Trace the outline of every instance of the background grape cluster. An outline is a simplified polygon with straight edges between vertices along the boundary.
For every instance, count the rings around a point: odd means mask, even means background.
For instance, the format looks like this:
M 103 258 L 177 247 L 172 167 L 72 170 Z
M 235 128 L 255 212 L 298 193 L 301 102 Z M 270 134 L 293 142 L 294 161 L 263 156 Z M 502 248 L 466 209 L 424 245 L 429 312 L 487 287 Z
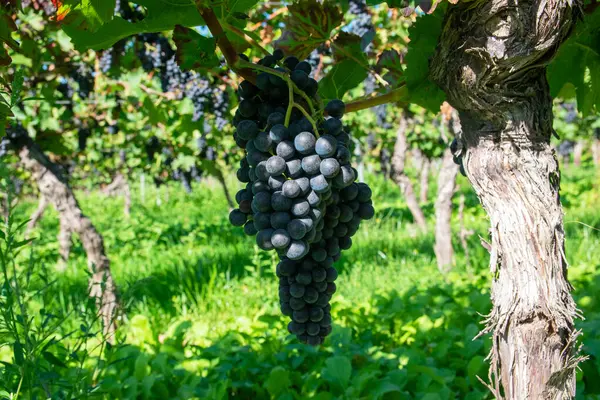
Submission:
M 277 267 L 281 312 L 292 319 L 288 326 L 289 332 L 296 335 L 300 341 L 314 345 L 320 344 L 331 331 L 330 298 L 335 293 L 337 273 L 333 263 L 340 258 L 341 251 L 349 248 L 362 220 L 372 218 L 374 214 L 370 189 L 365 183 L 355 183 L 357 172 L 350 164 L 351 152 L 348 147 L 351 138 L 343 129 L 341 120 L 345 110 L 344 102 L 332 99 L 325 108 L 328 118 L 319 122 L 312 121 L 294 107 L 286 127 L 286 115 L 289 103 L 287 84 L 281 77 L 262 71 L 257 77 L 256 86 L 245 80 L 239 87 L 240 103 L 234 118 L 236 143 L 245 150 L 245 157 L 241 161 L 236 177 L 247 186 L 235 195 L 239 206 L 229 214 L 232 225 L 243 227 L 245 234 L 256 236 L 256 242 L 262 250 L 276 250 L 281 259 Z M 276 51 L 274 55 L 263 58 L 259 64 L 287 74 L 297 87 L 311 98 L 317 93 L 318 83 L 310 77 L 311 68 L 308 62 L 289 56 L 284 61 L 282 52 Z M 293 101 L 308 107 L 298 95 Z M 316 130 L 313 122 L 320 123 Z

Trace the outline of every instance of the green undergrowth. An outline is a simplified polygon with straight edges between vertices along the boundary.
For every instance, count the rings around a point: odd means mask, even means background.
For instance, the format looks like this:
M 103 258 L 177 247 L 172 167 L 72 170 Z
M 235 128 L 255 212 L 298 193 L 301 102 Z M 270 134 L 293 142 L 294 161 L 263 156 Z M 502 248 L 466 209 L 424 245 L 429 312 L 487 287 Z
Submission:
M 433 252 L 433 234 L 419 234 L 396 186 L 378 176 L 366 176 L 373 188 L 377 217 L 362 226 L 351 249 L 339 260 L 340 279 L 332 306 L 335 328 L 323 347 L 313 348 L 299 344 L 288 335 L 277 305 L 277 282 L 274 274 L 275 256 L 258 251 L 252 240 L 227 223 L 228 206 L 219 186 L 208 183 L 196 185 L 191 196 L 174 186 L 160 190 L 161 206 L 156 205 L 157 191 L 147 188 L 143 204 L 135 186 L 130 217 L 123 216 L 123 199 L 105 197 L 97 193 L 79 194 L 80 204 L 102 234 L 126 311 L 115 345 L 102 345 L 96 322 L 85 325 L 93 305 L 87 298 L 87 265 L 83 249 L 76 239 L 66 271 L 58 272 L 57 213 L 49 210 L 33 233 L 36 239 L 18 255 L 18 267 L 35 271 L 29 282 L 31 317 L 40 324 L 40 292 L 44 292 L 44 308 L 64 317 L 52 333 L 62 340 L 49 346 L 34 369 L 43 377 L 26 381 L 21 390 L 22 398 L 175 399 L 488 399 L 491 395 L 477 377 L 487 380 L 487 355 L 491 344 L 488 336 L 472 340 L 483 326 L 482 321 L 490 308 L 488 258 L 479 237 L 487 238 L 487 220 L 465 178 L 459 177 L 460 189 L 454 199 L 456 209 L 460 195 L 465 195 L 465 226 L 474 232 L 468 239 L 469 265 L 465 265 L 465 255 L 458 238 L 459 226 L 456 212 L 453 221 L 456 266 L 446 278 L 438 273 Z M 569 276 L 575 288 L 574 295 L 587 320 L 578 321 L 585 353 L 591 357 L 578 374 L 578 398 L 600 399 L 600 316 L 598 304 L 600 246 L 599 179 L 593 169 L 567 170 L 563 180 Z M 15 220 L 25 220 L 35 207 L 35 201 L 22 201 L 15 210 Z M 15 365 L 14 337 L 0 351 L 0 357 L 10 365 Z M 83 331 L 88 344 L 83 354 L 81 348 L 67 351 Z M 16 392 L 19 381 L 0 383 L 7 394 Z M 423 206 L 433 227 L 433 200 Z M 40 270 L 53 278 L 45 285 Z M 78 387 L 72 384 L 78 376 Z

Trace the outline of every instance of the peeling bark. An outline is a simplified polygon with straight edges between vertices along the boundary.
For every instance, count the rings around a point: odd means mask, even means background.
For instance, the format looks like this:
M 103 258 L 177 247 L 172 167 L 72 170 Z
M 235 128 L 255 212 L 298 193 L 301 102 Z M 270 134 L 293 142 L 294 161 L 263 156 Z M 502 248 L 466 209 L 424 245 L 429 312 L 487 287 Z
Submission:
M 102 189 L 103 193 L 108 196 L 115 196 L 122 195 L 124 199 L 124 215 L 129 217 L 131 208 L 131 196 L 129 183 L 122 173 L 118 173 L 115 177 L 111 183 Z
M 423 156 L 423 159 L 420 176 L 420 194 L 419 198 L 421 203 L 425 203 L 428 201 L 429 183 L 429 178 L 431 166 L 431 161 L 427 158 Z
M 61 215 L 59 217 L 59 235 L 58 233 L 59 251 L 60 259 L 57 268 L 60 271 L 65 271 L 66 269 L 72 246 L 72 231 L 69 227 L 68 220 Z
M 517 3 L 506 0 L 492 0 L 483 2 L 461 2 L 448 8 L 436 54 L 432 60 L 431 76 L 447 93 L 449 103 L 459 111 L 463 131 L 461 147 L 465 150 L 463 161 L 466 173 L 491 221 L 491 234 L 492 310 L 483 333 L 492 332 L 493 342 L 491 353 L 490 388 L 497 398 L 516 399 L 569 399 L 575 395 L 575 369 L 580 360 L 574 343 L 577 336 L 572 320 L 579 315 L 570 292 L 572 288 L 567 279 L 567 263 L 564 251 L 563 215 L 559 194 L 560 177 L 557 160 L 550 146 L 552 131 L 552 104 L 544 66 L 571 32 L 577 12 L 567 1 L 528 0 Z
M 467 230 L 465 226 L 464 217 L 465 196 L 461 194 L 459 201 L 458 215 L 460 232 L 459 233 L 460 240 L 463 250 L 465 258 L 465 265 L 468 272 L 469 276 L 473 277 L 473 271 L 471 267 L 470 258 L 470 254 L 468 246 L 467 238 L 474 233 L 472 230 Z
M 600 140 L 596 138 L 594 138 L 592 144 L 592 146 L 593 162 L 595 166 L 599 166 L 600 164 Z
M 405 117 L 401 115 L 399 125 L 397 131 L 397 137 L 391 162 L 392 166 L 391 177 L 394 182 L 398 185 L 404 196 L 408 207 L 412 215 L 415 222 L 421 231 L 427 231 L 426 220 L 420 207 L 412 184 L 405 172 L 405 167 L 406 157 L 408 150 L 408 146 L 406 134 L 408 123 Z
M 575 144 L 574 151 L 573 155 L 574 153 L 573 164 L 578 167 L 580 167 L 581 166 L 584 147 L 584 142 L 581 140 L 577 140 Z
M 436 218 L 435 225 L 435 240 L 434 249 L 439 271 L 444 274 L 448 273 L 452 267 L 453 263 L 453 255 L 451 222 L 452 210 L 452 198 L 456 188 L 456 178 L 459 171 L 459 166 L 454 163 L 452 154 L 450 149 L 446 149 L 442 160 L 442 164 L 438 178 L 438 188 L 435 206 L 435 214 Z
M 45 196 L 44 197 L 41 193 L 39 197 L 38 207 L 31 216 L 27 226 L 27 234 L 34 229 L 37 224 L 42 217 L 45 211 L 49 204 L 49 203 Z
M 70 238 L 71 232 L 78 234 L 87 255 L 89 268 L 91 272 L 90 285 L 90 296 L 97 300 L 99 314 L 102 318 L 105 333 L 110 341 L 113 337 L 116 327 L 116 317 L 118 309 L 118 300 L 116 287 L 111 273 L 109 260 L 106 255 L 102 236 L 98 232 L 88 217 L 84 215 L 71 189 L 59 168 L 49 160 L 37 146 L 28 139 L 26 145 L 21 147 L 18 153 L 22 164 L 30 172 L 37 183 L 41 194 L 54 205 L 59 214 L 61 229 L 59 240 L 61 244 L 61 258 L 65 261 L 70 250 Z
M 592 142 L 592 157 L 593 163 L 596 167 L 600 165 L 600 140 L 594 138 Z

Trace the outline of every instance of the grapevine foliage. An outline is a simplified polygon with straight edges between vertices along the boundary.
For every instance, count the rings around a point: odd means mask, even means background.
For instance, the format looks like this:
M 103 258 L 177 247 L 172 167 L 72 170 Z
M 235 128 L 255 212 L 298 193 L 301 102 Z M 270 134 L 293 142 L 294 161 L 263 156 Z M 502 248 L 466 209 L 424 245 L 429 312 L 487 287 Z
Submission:
M 290 56 L 284 60 L 282 52 L 276 51 L 274 56 L 267 56 L 259 62 L 263 70 L 256 78 L 256 85 L 244 80 L 239 87 L 240 103 L 234 119 L 236 143 L 246 151 L 236 175 L 247 186 L 235 195 L 240 207 L 229 214 L 232 225 L 243 227 L 245 233 L 256 237 L 256 241 L 261 250 L 276 250 L 281 260 L 277 267 L 281 312 L 292 319 L 287 329 L 304 343 L 319 345 L 331 331 L 330 298 L 336 290 L 337 271 L 334 266 L 342 251 L 351 247 L 352 237 L 357 231 L 362 220 L 372 218 L 374 214 L 370 189 L 365 183 L 355 183 L 357 172 L 350 164 L 351 153 L 348 147 L 351 138 L 343 129 L 341 120 L 346 106 L 339 100 L 330 101 L 324 110 L 329 116 L 325 119 L 320 118 L 322 110 L 312 110 L 319 84 L 309 76 L 311 68 L 308 62 Z

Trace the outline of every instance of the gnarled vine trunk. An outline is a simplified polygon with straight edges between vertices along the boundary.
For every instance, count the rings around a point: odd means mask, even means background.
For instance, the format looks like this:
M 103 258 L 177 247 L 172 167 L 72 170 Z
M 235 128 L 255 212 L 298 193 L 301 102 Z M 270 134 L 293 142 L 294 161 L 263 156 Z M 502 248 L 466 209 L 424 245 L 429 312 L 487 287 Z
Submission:
M 110 269 L 110 261 L 106 255 L 102 236 L 98 232 L 88 217 L 84 215 L 72 191 L 58 166 L 51 162 L 36 145 L 29 138 L 18 152 L 22 165 L 31 172 L 38 185 L 41 195 L 54 205 L 59 214 L 61 229 L 61 234 L 58 238 L 61 242 L 61 258 L 67 258 L 70 247 L 70 240 L 71 232 L 77 233 L 86 252 L 91 273 L 90 284 L 90 296 L 96 299 L 106 335 L 111 341 L 116 328 L 116 318 L 118 307 L 118 300 L 116 287 Z
M 405 116 L 401 115 L 397 131 L 397 135 L 391 162 L 391 179 L 398 185 L 404 196 L 410 211 L 417 226 L 423 231 L 427 230 L 426 220 L 420 207 L 412 184 L 405 172 L 406 157 L 408 150 L 408 145 L 406 135 L 406 131 L 408 127 L 408 123 Z
M 448 8 L 436 54 L 432 60 L 431 76 L 447 93 L 449 102 L 459 111 L 463 131 L 461 142 L 466 173 L 491 221 L 491 270 L 494 276 L 492 295 L 493 306 L 485 332 L 493 332 L 493 343 L 491 355 L 490 386 L 496 397 L 514 400 L 533 399 L 569 399 L 575 394 L 575 371 L 578 361 L 575 344 L 576 333 L 573 322 L 577 310 L 570 292 L 564 248 L 563 214 L 560 201 L 558 163 L 549 143 L 552 132 L 552 103 L 546 78 L 545 65 L 572 30 L 577 11 L 565 0 L 527 0 L 519 2 L 504 0 L 464 1 Z

